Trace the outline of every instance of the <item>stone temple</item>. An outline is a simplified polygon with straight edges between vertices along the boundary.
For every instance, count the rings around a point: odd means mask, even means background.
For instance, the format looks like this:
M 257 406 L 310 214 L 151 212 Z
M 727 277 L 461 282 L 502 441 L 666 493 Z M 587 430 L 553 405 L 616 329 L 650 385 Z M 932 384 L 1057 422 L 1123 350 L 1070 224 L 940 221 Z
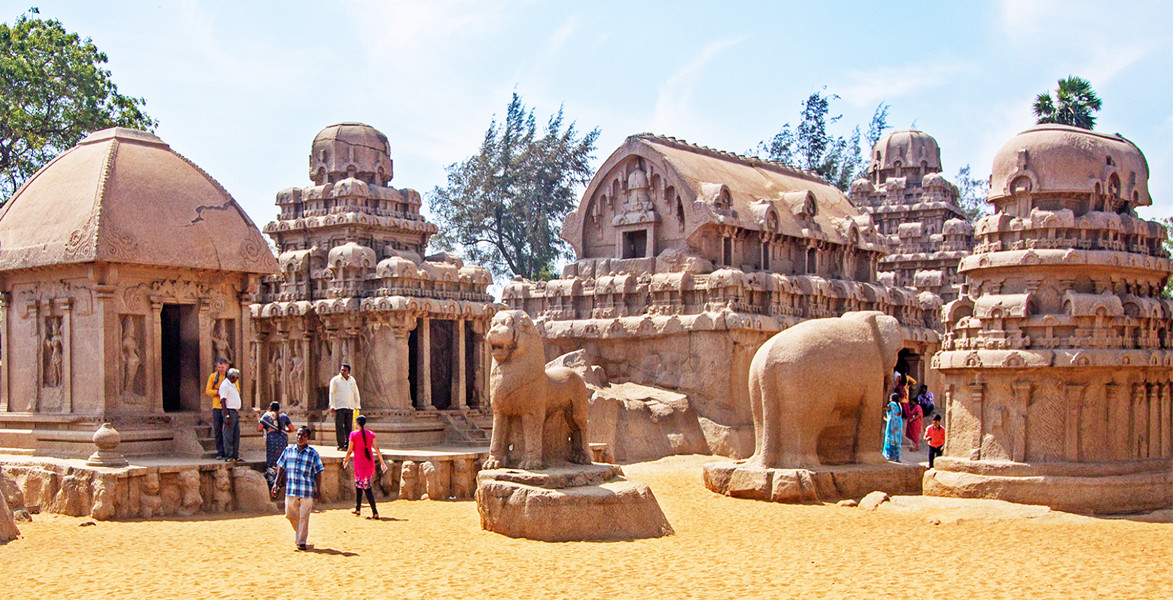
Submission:
M 753 454 L 753 428 L 747 384 L 750 363 L 757 348 L 775 333 L 808 318 L 838 316 L 851 310 L 879 310 L 898 317 L 905 326 L 904 365 L 920 380 L 928 373 L 922 360 L 936 350 L 937 296 L 877 282 L 877 268 L 887 249 L 869 214 L 856 208 L 840 191 L 816 177 L 781 164 L 701 147 L 666 137 L 644 134 L 630 136 L 604 163 L 586 188 L 579 206 L 565 218 L 562 235 L 573 247 L 578 259 L 566 267 L 561 278 L 546 282 L 515 281 L 504 288 L 502 300 L 511 308 L 524 310 L 540 322 L 549 358 L 582 349 L 581 359 L 612 386 L 597 392 L 592 407 L 592 441 L 611 443 L 619 460 L 693 452 L 743 457 Z
M 266 277 L 252 310 L 257 337 L 249 349 L 249 360 L 262 383 L 245 391 L 258 408 L 277 400 L 297 420 L 306 419 L 332 437 L 333 421 L 328 412 L 328 384 L 342 363 L 350 363 L 360 388 L 362 407 L 385 447 L 420 445 L 452 440 L 488 442 L 478 425 L 489 419 L 487 382 L 490 359 L 483 338 L 496 307 L 486 290 L 492 279 L 488 271 L 443 254 L 424 258 L 425 247 L 437 228 L 420 215 L 421 197 L 415 190 L 392 188 L 393 166 L 387 137 L 367 124 L 345 123 L 324 128 L 313 140 L 309 161 L 310 187 L 285 189 L 276 195 L 280 213 L 263 231 L 276 241 L 281 276 Z
M 1126 138 L 1058 125 L 1044 125 L 1027 130 L 1007 142 L 995 156 L 988 199 L 997 211 L 976 223 L 977 245 L 958 269 L 968 278 L 968 293 L 944 307 L 946 334 L 932 365 L 943 375 L 947 423 L 945 454 L 925 477 L 924 492 L 933 495 L 994 498 L 1082 512 L 1135 512 L 1168 506 L 1173 499 L 1173 354 L 1172 303 L 1160 295 L 1171 273 L 1164 226 L 1137 218 L 1135 208 L 1150 205 L 1148 164 L 1140 150 Z
M 117 128 L 95 132 L 39 170 L 0 210 L 0 447 L 6 452 L 85 458 L 95 449 L 91 438 L 103 421 L 111 421 L 121 432 L 120 453 L 129 456 L 149 454 L 198 455 L 203 453 L 192 427 L 204 411 L 203 377 L 217 353 L 236 357 L 251 337 L 249 304 L 261 276 L 274 272 L 277 266 L 263 237 L 237 203 L 215 180 L 151 133 Z M 252 382 L 255 370 L 243 369 L 243 382 Z
M 973 245 L 973 228 L 958 204 L 958 189 L 941 176 L 940 148 L 934 138 L 918 130 L 903 130 L 886 134 L 874 146 L 866 177 L 858 179 L 851 184 L 850 197 L 855 204 L 870 213 L 879 231 L 888 238 L 893 251 L 879 261 L 877 278 L 883 283 L 932 292 L 947 302 L 958 297 L 964 277 L 957 273 L 958 260 L 970 253 Z

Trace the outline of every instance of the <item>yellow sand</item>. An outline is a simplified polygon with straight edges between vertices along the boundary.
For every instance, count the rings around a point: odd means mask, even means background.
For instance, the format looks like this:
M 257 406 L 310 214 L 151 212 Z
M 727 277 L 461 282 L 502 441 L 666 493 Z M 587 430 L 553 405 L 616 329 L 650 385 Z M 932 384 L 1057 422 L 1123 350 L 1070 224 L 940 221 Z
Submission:
M 727 498 L 709 493 L 701 483 L 700 466 L 712 457 L 688 456 L 626 466 L 628 477 L 650 484 L 677 535 L 659 539 L 603 543 L 548 543 L 513 539 L 481 530 L 474 502 L 393 501 L 380 506 L 384 522 L 356 518 L 341 504 L 312 515 L 309 552 L 296 552 L 289 527 L 282 516 L 237 517 L 209 516 L 149 522 L 102 522 L 81 528 L 88 519 L 43 514 L 21 525 L 23 537 L 0 548 L 0 597 L 23 598 L 243 598 L 787 598 L 1001 598 L 1151 598 L 1173 595 L 1173 524 L 1067 516 L 1003 503 L 971 504 L 904 497 L 876 512 L 833 506 L 793 506 Z

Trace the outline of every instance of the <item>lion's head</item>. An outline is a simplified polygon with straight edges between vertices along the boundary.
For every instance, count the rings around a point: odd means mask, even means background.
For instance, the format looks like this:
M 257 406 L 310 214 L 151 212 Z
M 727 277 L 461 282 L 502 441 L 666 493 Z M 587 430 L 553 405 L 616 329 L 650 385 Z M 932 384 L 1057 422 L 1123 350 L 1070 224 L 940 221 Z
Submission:
M 490 329 L 486 336 L 494 360 L 498 363 L 506 363 L 524 355 L 535 340 L 540 343 L 540 337 L 535 326 L 530 318 L 525 312 L 518 310 L 505 310 L 497 313 L 492 320 Z

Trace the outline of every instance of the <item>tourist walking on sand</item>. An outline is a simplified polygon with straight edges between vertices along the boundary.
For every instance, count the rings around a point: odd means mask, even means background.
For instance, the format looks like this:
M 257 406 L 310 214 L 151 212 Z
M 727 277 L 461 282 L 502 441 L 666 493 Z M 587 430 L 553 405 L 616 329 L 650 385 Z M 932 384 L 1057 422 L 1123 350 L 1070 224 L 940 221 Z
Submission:
M 361 415 L 356 420 L 359 429 L 350 434 L 348 448 L 342 462 L 342 468 L 346 469 L 352 458 L 355 486 L 355 508 L 352 512 L 357 516 L 361 514 L 362 497 L 365 493 L 373 514 L 368 519 L 378 520 L 379 516 L 372 487 L 372 482 L 375 476 L 375 466 L 376 460 L 384 473 L 388 469 L 377 444 L 374 432 L 365 429 L 366 417 Z
M 270 486 L 274 483 L 276 475 L 276 465 L 279 458 L 289 443 L 287 434 L 295 432 L 290 417 L 280 411 L 280 404 L 272 401 L 268 411 L 261 416 L 258 423 L 257 431 L 264 431 L 266 444 L 266 469 L 265 474 L 267 481 Z
M 902 440 L 904 433 L 900 395 L 894 392 L 890 396 L 885 411 L 886 416 L 883 454 L 889 461 L 900 462 L 900 455 Z
M 321 473 L 324 469 L 320 456 L 316 450 L 309 445 L 310 430 L 309 426 L 300 426 L 296 433 L 296 444 L 286 447 L 277 462 L 277 471 L 275 480 L 270 490 L 271 497 L 275 498 L 283 484 L 285 492 L 285 515 L 294 530 L 296 547 L 305 551 L 308 537 L 309 521 L 314 501 L 321 499 Z
M 231 462 L 236 462 L 240 460 L 239 451 L 240 430 L 239 413 L 242 402 L 237 384 L 240 374 L 239 370 L 232 368 L 227 370 L 225 380 L 219 385 L 219 394 L 224 411 L 223 435 L 224 439 L 224 460 Z
M 353 425 L 354 411 L 361 408 L 359 391 L 356 380 L 351 376 L 351 366 L 345 363 L 340 366 L 340 373 L 331 379 L 329 386 L 329 407 L 331 412 L 335 417 L 335 431 L 338 450 L 346 450 Z
M 906 422 L 906 435 L 912 444 L 914 451 L 918 452 L 922 433 L 923 423 L 923 409 L 916 398 L 912 398 L 908 401 L 903 403 L 904 415 Z
M 929 468 L 934 468 L 934 464 L 935 458 L 943 454 L 943 446 L 945 442 L 945 430 L 941 424 L 941 414 L 933 415 L 932 424 L 924 431 L 924 438 L 928 444 Z
M 209 376 L 206 384 L 205 393 L 212 398 L 212 427 L 214 435 L 216 450 L 216 459 L 222 461 L 225 457 L 224 440 L 223 436 L 224 416 L 223 406 L 220 399 L 219 386 L 226 378 L 226 373 L 229 367 L 229 361 L 223 357 L 217 357 L 215 361 L 215 369 Z

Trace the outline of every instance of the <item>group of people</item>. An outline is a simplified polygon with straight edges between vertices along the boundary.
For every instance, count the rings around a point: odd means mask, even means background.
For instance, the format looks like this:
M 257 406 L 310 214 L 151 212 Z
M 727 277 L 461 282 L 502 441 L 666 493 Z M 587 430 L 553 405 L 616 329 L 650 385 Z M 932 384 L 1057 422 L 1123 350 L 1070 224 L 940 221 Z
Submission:
M 928 447 L 930 469 L 934 466 L 935 457 L 942 455 L 945 433 L 941 421 L 941 415 L 936 413 L 934 397 L 927 385 L 922 384 L 917 387 L 917 381 L 909 375 L 898 371 L 894 375 L 893 389 L 889 396 L 885 412 L 885 429 L 883 455 L 890 461 L 901 462 L 901 450 L 906 440 L 917 453 L 920 449 L 920 441 L 927 441 Z M 924 428 L 924 419 L 931 417 L 933 422 L 928 428 Z
M 297 549 L 306 550 L 309 520 L 314 501 L 321 499 L 321 474 L 324 469 L 320 454 L 309 443 L 313 433 L 307 424 L 295 429 L 289 416 L 282 412 L 278 402 L 272 402 L 258 420 L 257 431 L 264 432 L 266 445 L 266 478 L 270 486 L 270 496 L 275 499 L 284 489 L 285 514 L 293 529 Z M 344 470 L 353 463 L 356 505 L 353 514 L 360 516 L 363 496 L 368 500 L 372 514 L 367 519 L 379 519 L 372 486 L 376 479 L 376 463 L 385 473 L 387 468 L 373 432 L 365 428 L 367 420 L 364 415 L 355 415 L 360 409 L 359 389 L 348 364 L 342 364 L 339 373 L 329 383 L 329 410 L 334 415 L 337 449 L 346 453 L 341 464 Z M 240 374 L 223 356 L 215 360 L 215 371 L 209 376 L 205 391 L 212 398 L 213 410 L 212 416 L 217 459 L 235 463 L 240 460 L 239 442 L 240 432 L 239 412 L 242 405 L 239 383 Z M 289 443 L 289 433 L 296 433 L 294 445 Z

